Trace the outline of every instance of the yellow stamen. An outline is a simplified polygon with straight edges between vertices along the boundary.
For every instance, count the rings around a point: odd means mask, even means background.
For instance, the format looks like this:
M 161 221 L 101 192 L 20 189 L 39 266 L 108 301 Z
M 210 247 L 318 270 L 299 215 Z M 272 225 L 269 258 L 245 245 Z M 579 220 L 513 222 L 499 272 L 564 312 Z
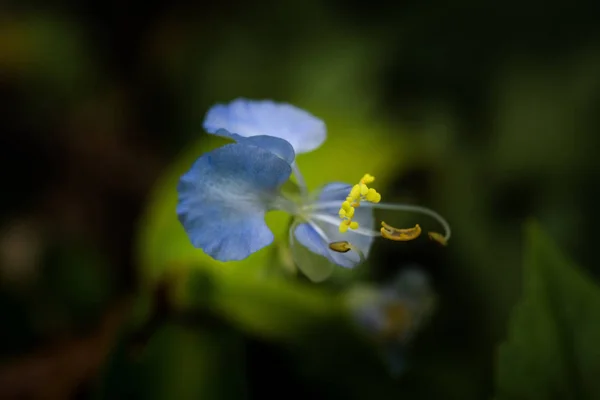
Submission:
M 342 204 L 339 214 L 340 218 L 343 220 L 340 224 L 339 230 L 343 233 L 350 229 L 358 229 L 359 225 L 358 223 L 352 220 L 355 212 L 355 208 L 360 206 L 361 201 L 365 201 L 374 203 L 378 203 L 381 199 L 381 195 L 374 189 L 366 186 L 376 180 L 371 174 L 365 174 L 361 179 L 359 183 L 353 186 L 345 200 Z
M 382 227 L 380 231 L 383 237 L 390 240 L 399 241 L 408 241 L 413 240 L 419 237 L 421 233 L 421 228 L 417 223 L 414 228 L 399 229 L 391 226 L 382 221 Z
M 367 194 L 366 192 L 366 197 L 367 201 L 376 203 L 378 201 L 374 201 L 378 199 L 378 195 L 380 200 L 380 196 L 375 189 L 371 188 L 369 188 Z
M 360 195 L 364 197 L 365 196 L 366 196 L 369 190 L 368 186 L 364 184 L 360 184 Z
M 363 184 L 368 184 L 372 183 L 375 179 L 373 176 L 367 173 L 367 174 L 364 175 L 360 182 Z
M 354 200 L 356 200 L 360 198 L 361 189 L 359 185 L 354 185 L 352 189 L 351 190 L 349 197 L 350 197 Z

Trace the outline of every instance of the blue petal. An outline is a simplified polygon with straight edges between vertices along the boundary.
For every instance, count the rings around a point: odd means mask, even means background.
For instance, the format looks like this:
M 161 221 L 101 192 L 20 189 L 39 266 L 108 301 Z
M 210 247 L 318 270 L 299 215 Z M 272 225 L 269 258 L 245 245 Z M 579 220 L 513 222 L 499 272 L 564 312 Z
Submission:
M 297 154 L 309 152 L 319 147 L 324 141 L 326 137 L 326 128 L 323 121 L 303 110 L 287 103 L 279 103 L 269 100 L 251 100 L 239 98 L 227 104 L 218 104 L 212 107 L 205 116 L 204 127 L 208 133 L 216 133 L 221 128 L 244 137 L 266 135 L 281 138 L 290 143 Z
M 328 258 L 332 262 L 343 267 L 350 268 L 355 266 L 360 262 L 360 258 L 356 252 L 352 251 L 341 253 L 333 251 L 329 249 L 329 243 L 339 241 L 348 241 L 354 246 L 361 250 L 366 259 L 368 256 L 374 238 L 356 233 L 349 230 L 345 233 L 339 233 L 339 225 L 330 224 L 319 221 L 313 221 L 322 231 L 326 238 L 322 238 L 317 231 L 307 223 L 299 224 L 294 233 L 299 242 L 313 252 Z M 325 186 L 318 197 L 317 202 L 322 202 L 339 201 L 340 206 L 347 197 L 352 185 L 341 183 L 332 183 Z M 353 219 L 358 222 L 361 227 L 373 229 L 374 223 L 373 209 L 365 207 L 357 207 Z M 339 206 L 317 211 L 320 213 L 325 214 L 339 218 L 338 214 Z
M 178 187 L 179 197 L 177 208 L 177 214 L 193 245 L 219 261 L 241 260 L 273 242 L 273 235 L 264 221 L 265 212 L 273 207 L 273 202 L 278 196 L 278 188 L 288 180 L 291 173 L 291 166 L 285 161 L 264 148 L 243 144 L 228 144 L 202 156 L 196 161 L 190 170 L 181 177 Z
M 386 318 L 381 309 L 379 304 L 370 304 L 372 305 L 362 307 L 355 311 L 355 317 L 360 326 L 366 331 L 375 336 L 380 334 L 384 329 L 386 325 Z
M 380 352 L 387 364 L 392 374 L 397 376 L 405 370 L 406 366 L 405 354 L 409 343 L 432 311 L 432 289 L 427 276 L 419 269 L 413 268 L 403 270 L 395 276 L 392 282 L 380 287 L 367 286 L 366 290 L 357 285 L 348 292 L 349 296 L 348 301 L 353 316 L 359 327 L 380 344 Z M 389 307 L 402 307 L 408 314 L 408 319 L 399 319 Z
M 298 242 L 295 237 L 296 228 L 301 222 L 297 220 L 292 225 L 289 232 L 290 236 L 289 242 L 291 247 L 291 253 L 293 260 L 300 271 L 311 281 L 317 283 L 326 280 L 334 271 L 337 265 L 325 257 L 310 250 L 306 247 Z M 312 231 L 307 234 L 315 233 L 315 236 L 314 240 L 321 241 L 316 232 Z
M 289 164 L 292 164 L 295 158 L 295 153 L 293 148 L 290 143 L 283 139 L 276 137 L 264 135 L 261 135 L 249 137 L 244 137 L 234 133 L 231 133 L 224 129 L 218 129 L 214 134 L 224 137 L 230 138 L 241 144 L 251 145 L 263 148 L 269 151 L 283 159 Z

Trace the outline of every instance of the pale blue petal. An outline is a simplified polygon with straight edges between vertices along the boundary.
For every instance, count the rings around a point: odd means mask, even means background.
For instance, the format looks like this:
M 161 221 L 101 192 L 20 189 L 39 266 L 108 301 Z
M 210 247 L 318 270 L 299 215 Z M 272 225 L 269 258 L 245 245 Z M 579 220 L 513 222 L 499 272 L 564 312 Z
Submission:
M 373 335 L 379 335 L 385 328 L 387 323 L 387 319 L 383 312 L 380 304 L 376 303 L 372 304 L 367 304 L 355 311 L 355 317 L 360 326 L 368 332 Z
M 296 226 L 301 222 L 297 220 L 291 225 L 289 233 L 290 237 L 289 241 L 291 249 L 291 253 L 294 261 L 300 272 L 310 280 L 317 283 L 326 280 L 334 271 L 337 266 L 327 258 L 310 250 L 296 240 L 295 234 Z M 317 236 L 315 240 L 320 240 Z
M 177 207 L 177 214 L 193 245 L 219 261 L 241 260 L 273 242 L 273 235 L 265 223 L 264 218 L 266 212 L 273 207 L 273 202 L 278 196 L 278 188 L 288 180 L 291 173 L 291 166 L 285 161 L 264 148 L 243 144 L 229 144 L 201 156 L 181 178 L 178 186 L 179 200 Z
M 309 152 L 319 147 L 326 138 L 326 127 L 324 122 L 306 111 L 286 103 L 280 103 L 269 100 L 251 100 L 239 98 L 227 104 L 218 104 L 212 107 L 207 113 L 204 120 L 204 127 L 208 133 L 216 133 L 220 128 L 245 137 L 265 135 L 281 138 L 290 143 L 297 154 Z
M 299 242 L 313 252 L 321 255 L 327 258 L 332 262 L 343 267 L 351 268 L 357 265 L 361 261 L 359 256 L 355 251 L 350 251 L 343 253 L 336 252 L 329 249 L 329 243 L 339 241 L 348 241 L 362 252 L 365 258 L 367 258 L 374 238 L 369 236 L 362 235 L 349 230 L 345 233 L 340 233 L 338 225 L 330 224 L 315 220 L 314 222 L 321 230 L 326 238 L 321 237 L 316 230 L 307 223 L 298 225 L 294 233 Z M 342 183 L 332 183 L 325 186 L 318 197 L 318 202 L 322 202 L 339 201 L 340 206 L 347 196 L 353 186 Z M 359 223 L 361 227 L 373 229 L 375 221 L 372 208 L 363 207 L 359 207 L 355 209 L 353 220 Z M 331 207 L 317 212 L 339 218 L 338 213 L 340 207 Z
M 338 265 L 349 268 L 353 267 L 359 263 L 360 257 L 355 252 L 341 253 L 330 250 L 328 244 L 334 241 L 327 236 L 324 238 L 320 236 L 316 230 L 307 223 L 302 223 L 297 226 L 294 232 L 294 234 L 298 242 L 312 252 L 326 258 L 331 262 Z M 322 224 L 317 224 L 317 226 L 323 230 Z
M 289 164 L 292 164 L 295 158 L 295 153 L 293 147 L 286 140 L 276 137 L 264 135 L 261 135 L 249 137 L 244 137 L 234 133 L 232 133 L 224 129 L 219 129 L 214 134 L 224 137 L 230 138 L 241 144 L 251 145 L 263 148 L 269 151 L 283 159 Z
M 432 311 L 432 300 L 433 292 L 428 278 L 421 269 L 412 268 L 403 270 L 395 276 L 392 282 L 378 288 L 368 286 L 366 291 L 355 288 L 350 292 L 349 305 L 356 322 L 369 335 L 381 344 L 380 351 L 390 370 L 393 375 L 399 375 L 405 370 L 406 366 L 405 354 L 409 343 Z M 398 320 L 390 311 L 390 307 L 402 307 L 407 311 L 409 324 L 406 324 L 407 320 Z M 395 333 L 390 335 L 390 326 L 403 329 L 394 329 Z

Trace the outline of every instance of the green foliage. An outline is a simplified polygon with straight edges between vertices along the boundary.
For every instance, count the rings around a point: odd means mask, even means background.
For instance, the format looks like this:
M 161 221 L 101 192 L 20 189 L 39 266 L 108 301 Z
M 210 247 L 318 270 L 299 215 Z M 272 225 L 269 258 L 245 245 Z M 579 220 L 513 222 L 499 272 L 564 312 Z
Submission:
M 600 382 L 597 375 L 600 370 L 600 352 L 598 345 L 600 334 L 600 289 L 576 266 L 559 252 L 553 242 L 534 224 L 529 224 L 527 231 L 527 244 L 524 271 L 524 294 L 510 321 L 508 341 L 500 346 L 497 376 L 497 400 L 511 399 L 600 399 Z
M 97 321 L 118 289 L 121 263 L 111 266 L 94 247 L 122 245 L 101 233 L 100 225 L 122 230 L 129 201 L 112 211 L 110 197 L 129 198 L 141 185 L 126 180 L 142 174 L 115 174 L 114 186 L 93 173 L 89 176 L 71 136 L 107 135 L 99 144 L 99 168 L 113 167 L 112 155 L 130 154 L 132 168 L 146 169 L 143 156 L 148 150 L 160 159 L 171 157 L 170 149 L 190 145 L 159 179 L 143 216 L 134 251 L 142 279 L 151 287 L 169 271 L 184 271 L 184 283 L 177 293 L 179 306 L 219 320 L 217 326 L 169 324 L 159 327 L 138 359 L 129 357 L 124 340 L 111 361 L 104 398 L 244 398 L 247 377 L 243 377 L 247 339 L 264 341 L 284 362 L 270 366 L 257 365 L 264 376 L 280 368 L 297 379 L 291 390 L 323 382 L 315 391 L 323 398 L 482 399 L 492 393 L 491 355 L 519 293 L 521 245 L 518 232 L 525 215 L 536 215 L 553 237 L 589 266 L 597 258 L 594 233 L 600 221 L 595 190 L 599 121 L 595 105 L 599 83 L 598 25 L 587 5 L 544 7 L 546 18 L 525 18 L 540 13 L 535 5 L 466 3 L 454 8 L 424 4 L 375 7 L 312 1 L 292 3 L 228 4 L 206 8 L 150 4 L 143 18 L 129 19 L 102 7 L 80 8 L 61 2 L 60 6 L 9 8 L 0 31 L 0 59 L 9 105 L 6 154 L 12 153 L 11 141 L 32 149 L 20 164 L 6 157 L 7 184 L 4 199 L 20 206 L 3 211 L 37 215 L 51 238 L 71 223 L 47 216 L 57 198 L 69 210 L 81 194 L 85 201 L 90 185 L 99 187 L 97 200 L 110 205 L 85 229 L 99 243 L 66 243 L 51 251 L 35 287 L 10 287 L 4 280 L 0 300 L 3 356 L 13 356 L 53 344 L 58 333 Z M 208 105 L 237 96 L 289 101 L 326 120 L 330 136 L 322 148 L 297 159 L 311 189 L 334 179 L 351 183 L 367 172 L 374 174 L 385 201 L 395 196 L 409 196 L 447 216 L 455 234 L 441 261 L 427 250 L 416 258 L 432 273 L 441 302 L 432 329 L 416 338 L 422 342 L 400 384 L 391 383 L 370 346 L 354 331 L 338 297 L 320 289 L 350 285 L 379 261 L 389 269 L 404 267 L 406 253 L 396 245 L 384 260 L 381 241 L 375 247 L 373 261 L 361 271 L 337 268 L 325 285 L 304 285 L 279 279 L 290 253 L 283 250 L 290 218 L 279 211 L 266 216 L 276 238 L 275 244 L 240 262 L 219 263 L 192 247 L 175 215 L 177 179 L 198 156 L 226 142 L 201 132 L 201 120 Z M 497 381 L 497 399 L 600 398 L 593 374 L 599 370 L 599 291 L 535 226 L 529 226 L 523 297 L 511 320 L 507 342 L 500 348 Z M 136 326 L 152 313 L 144 291 L 129 322 Z M 45 153 L 57 162 L 60 180 L 50 178 L 55 167 L 34 161 Z M 404 118 L 415 123 L 412 137 L 397 127 Z M 81 208 L 96 215 L 95 200 Z M 396 178 L 404 184 L 390 187 Z
M 222 326 L 215 329 L 192 329 L 176 324 L 169 323 L 162 326 L 154 333 L 141 353 L 132 352 L 126 336 L 112 355 L 104 373 L 101 388 L 97 392 L 97 398 L 190 399 L 244 399 L 246 390 L 243 366 L 244 357 L 242 336 Z
M 63 243 L 58 243 L 49 249 L 46 256 L 47 264 L 44 273 L 44 280 L 41 289 L 47 298 L 44 303 L 53 304 L 66 313 L 75 326 L 82 326 L 95 322 L 104 311 L 110 302 L 116 291 L 115 284 L 107 268 L 108 263 L 103 256 L 87 243 L 76 243 L 70 242 L 68 249 Z
M 271 279 L 249 279 L 243 275 L 223 273 L 220 269 L 210 271 L 197 268 L 191 271 L 183 302 L 185 306 L 214 313 L 240 329 L 258 337 L 283 343 L 295 342 L 297 338 L 322 323 L 332 323 L 340 317 L 343 309 L 338 298 L 316 288 L 291 281 Z
M 130 331 L 124 333 L 105 370 L 98 395 L 155 399 L 170 398 L 222 398 L 243 399 L 246 394 L 247 365 L 259 365 L 264 374 L 278 374 L 281 366 L 265 364 L 263 358 L 246 360 L 244 338 L 251 338 L 266 344 L 289 362 L 289 372 L 306 382 L 307 387 L 323 385 L 336 398 L 362 399 L 368 397 L 381 398 L 400 389 L 388 373 L 373 343 L 357 330 L 342 297 L 312 286 L 292 281 L 273 279 L 251 279 L 247 276 L 199 266 L 188 270 L 188 275 L 179 275 L 181 287 L 174 313 L 152 333 L 148 342 L 140 348 L 132 346 Z M 352 365 L 353 379 L 348 379 L 348 365 Z
M 387 372 L 372 343 L 356 329 L 343 297 L 311 286 L 289 281 L 270 279 L 249 279 L 236 274 L 224 274 L 218 270 L 211 272 L 193 269 L 189 278 L 184 303 L 200 314 L 211 315 L 237 330 L 276 346 L 290 357 L 296 373 L 314 382 L 326 383 L 338 395 L 343 394 L 343 398 L 364 398 L 368 396 L 383 396 L 393 390 L 394 382 Z M 353 380 L 346 379 L 348 364 L 353 366 Z

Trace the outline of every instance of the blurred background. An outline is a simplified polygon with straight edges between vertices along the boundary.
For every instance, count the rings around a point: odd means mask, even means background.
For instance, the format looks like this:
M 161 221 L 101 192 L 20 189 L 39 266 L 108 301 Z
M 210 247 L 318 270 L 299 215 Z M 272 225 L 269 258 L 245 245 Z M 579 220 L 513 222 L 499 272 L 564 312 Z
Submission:
M 597 279 L 597 246 L 600 127 L 600 6 L 595 2 L 503 2 L 499 3 L 423 1 L 371 4 L 355 1 L 317 1 L 196 3 L 150 1 L 143 3 L 108 1 L 7 2 L 2 7 L 0 30 L 0 80 L 3 115 L 0 154 L 4 190 L 0 199 L 0 398 L 36 399 L 105 398 L 262 398 L 267 396 L 334 398 L 484 399 L 493 396 L 496 348 L 506 338 L 507 320 L 522 291 L 523 222 L 534 217 L 565 253 Z M 257 278 L 265 270 L 280 269 L 273 248 L 232 266 L 220 266 L 192 249 L 174 214 L 177 179 L 201 153 L 224 143 L 202 132 L 202 118 L 211 105 L 241 97 L 290 102 L 325 120 L 329 130 L 325 146 L 297 159 L 311 188 L 332 180 L 356 181 L 367 171 L 378 177 L 377 188 L 386 201 L 415 203 L 433 208 L 449 219 L 454 236 L 446 248 L 424 240 L 405 245 L 376 242 L 367 272 L 339 273 L 323 285 L 287 277 Z M 366 283 L 375 289 L 392 282 L 396 272 L 416 267 L 429 280 L 437 307 L 401 355 L 406 368 L 398 378 L 387 375 L 384 363 L 369 358 L 374 352 L 343 338 L 352 336 L 329 307 L 347 288 Z M 278 233 L 285 224 L 285 217 L 276 215 L 269 221 Z M 309 333 L 288 328 L 305 324 L 317 327 Z M 186 314 L 172 319 L 173 303 Z M 247 301 L 257 309 L 238 310 Z M 288 299 L 298 310 L 285 309 Z

